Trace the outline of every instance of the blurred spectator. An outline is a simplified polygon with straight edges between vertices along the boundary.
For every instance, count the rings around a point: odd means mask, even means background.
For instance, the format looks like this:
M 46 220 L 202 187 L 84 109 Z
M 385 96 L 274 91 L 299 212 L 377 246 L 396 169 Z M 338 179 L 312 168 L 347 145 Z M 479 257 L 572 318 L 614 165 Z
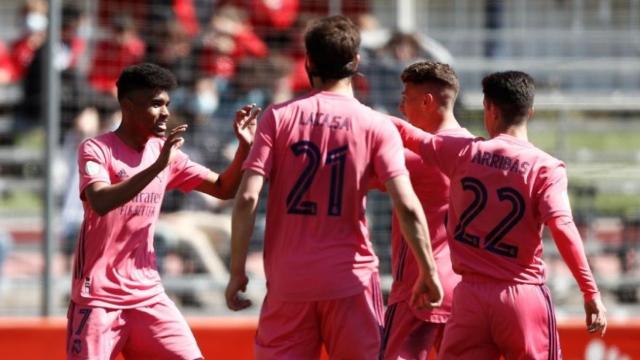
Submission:
M 180 22 L 171 16 L 158 19 L 159 24 L 155 27 L 150 40 L 147 55 L 147 61 L 155 63 L 168 69 L 175 74 L 179 85 L 171 94 L 172 102 L 172 110 L 176 116 L 184 116 L 187 124 L 196 125 L 209 119 L 217 109 L 219 100 L 217 84 L 215 80 L 215 75 L 209 75 L 203 74 L 198 70 L 197 51 L 195 44 L 184 30 Z
M 359 15 L 371 12 L 371 0 L 347 1 L 342 1 L 338 2 L 331 0 L 303 0 L 300 5 L 300 12 L 320 16 L 334 15 L 329 13 L 332 11 L 344 15 L 353 19 L 357 18 Z M 333 8 L 331 7 L 337 3 L 341 6 L 338 8 Z
M 142 62 L 145 52 L 145 44 L 137 34 L 136 27 L 131 17 L 126 15 L 121 15 L 114 18 L 111 24 L 111 35 L 106 37 L 97 44 L 89 76 L 89 81 L 91 85 L 96 91 L 113 94 L 115 98 L 116 86 L 116 81 L 121 71 L 127 66 Z
M 245 59 L 238 64 L 238 69 L 237 74 L 232 80 L 228 88 L 222 95 L 220 109 L 215 113 L 217 119 L 227 119 L 233 116 L 234 111 L 244 104 L 251 103 L 255 104 L 260 107 L 264 108 L 271 103 L 292 98 L 289 75 L 291 64 L 288 58 L 280 55 L 272 55 L 264 59 Z M 229 140 L 234 138 L 230 134 Z
M 356 17 L 355 23 L 359 28 L 361 35 L 361 56 L 371 56 L 373 52 L 385 45 L 389 38 L 389 30 L 380 26 L 378 19 L 373 14 L 365 13 Z
M 299 12 L 299 0 L 223 0 L 219 5 L 232 5 L 246 11 L 249 15 L 251 24 L 261 35 L 269 32 L 280 31 L 287 29 L 294 24 Z
M 363 64 L 361 68 L 367 77 L 367 87 L 370 91 L 368 97 L 370 104 L 377 110 L 398 116 L 400 116 L 398 107 L 400 102 L 400 96 L 389 96 L 389 94 L 402 94 L 402 84 L 400 80 L 400 74 L 403 68 L 415 62 L 423 60 L 431 60 L 451 64 L 453 59 L 448 50 L 434 40 L 416 33 L 394 32 L 384 46 L 373 53 L 373 57 Z
M 44 43 L 46 39 L 48 20 L 47 15 L 48 3 L 43 0 L 27 0 L 24 4 L 21 12 L 23 24 L 23 31 L 21 36 L 11 44 L 11 56 L 10 81 L 14 82 L 22 79 L 33 60 L 37 51 Z
M 306 71 L 306 56 L 303 36 L 306 28 L 311 21 L 315 19 L 313 16 L 305 15 L 301 15 L 296 21 L 293 27 L 289 30 L 287 38 L 289 42 L 285 47 L 286 50 L 282 52 L 289 57 L 293 64 L 291 68 L 289 77 L 290 87 L 294 95 L 297 94 L 301 94 L 311 89 L 309 78 Z
M 61 167 L 65 167 L 64 175 L 59 177 L 65 181 L 61 184 L 57 184 L 60 191 L 58 191 L 62 196 L 62 210 L 60 218 L 61 224 L 61 248 L 62 252 L 65 257 L 65 269 L 70 270 L 73 254 L 76 244 L 77 238 L 83 217 L 83 208 L 79 193 L 79 178 L 76 159 L 78 145 L 85 139 L 96 136 L 100 131 L 100 120 L 98 112 L 95 108 L 86 108 L 77 115 L 74 120 L 74 127 L 64 134 L 64 139 L 60 153 L 61 159 Z
M 190 37 L 196 37 L 200 31 L 198 18 L 202 15 L 199 8 L 204 7 L 208 8 L 213 1 L 211 0 L 154 0 L 102 0 L 98 2 L 98 15 L 99 23 L 104 26 L 109 26 L 112 19 L 127 13 L 141 29 L 152 29 L 155 25 L 158 18 L 166 18 L 168 14 L 178 21 Z M 210 13 L 205 11 L 207 15 Z
M 270 49 L 284 49 L 288 43 L 288 30 L 294 25 L 296 20 L 299 16 L 299 0 L 226 0 L 221 3 L 235 6 L 244 10 L 249 14 L 249 20 L 258 35 L 268 44 Z
M 194 44 L 182 25 L 176 19 L 171 16 L 167 16 L 157 18 L 155 26 L 147 32 L 148 40 L 147 50 L 145 55 L 146 61 L 155 63 L 169 70 L 174 73 L 180 87 L 187 83 L 192 83 L 197 72 L 197 61 L 195 56 L 193 56 L 194 48 Z
M 13 69 L 13 65 L 11 59 L 11 55 L 5 43 L 0 40 L 0 85 L 4 85 L 10 83 L 12 80 L 14 70 Z
M 56 51 L 53 61 L 55 68 L 61 72 L 61 82 L 62 122 L 63 132 L 68 129 L 74 116 L 85 106 L 88 96 L 82 75 L 78 70 L 77 66 L 86 49 L 85 42 L 78 34 L 78 28 L 83 17 L 79 9 L 72 5 L 64 5 L 62 12 L 62 25 L 60 43 L 55 47 Z M 29 94 L 23 97 L 19 110 L 18 121 L 14 122 L 16 132 L 21 132 L 29 129 L 41 123 L 43 96 L 42 81 L 44 77 L 42 73 L 43 63 L 46 59 L 45 47 L 41 46 L 36 52 L 33 60 L 27 70 L 23 84 L 23 94 Z
M 246 13 L 241 9 L 231 6 L 224 6 L 217 9 L 210 22 L 207 30 L 203 37 L 203 45 L 201 62 L 202 70 L 206 75 L 214 75 L 223 79 L 231 79 L 236 71 L 236 65 L 243 59 L 248 57 L 263 58 L 268 54 L 268 49 L 265 43 L 257 36 L 248 22 Z

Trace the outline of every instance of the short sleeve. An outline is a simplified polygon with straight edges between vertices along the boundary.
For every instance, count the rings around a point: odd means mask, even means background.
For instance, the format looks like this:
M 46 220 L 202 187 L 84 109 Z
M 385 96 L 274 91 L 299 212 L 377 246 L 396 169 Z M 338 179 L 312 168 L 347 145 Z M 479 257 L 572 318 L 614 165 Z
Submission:
M 243 165 L 243 170 L 250 169 L 268 178 L 271 172 L 273 161 L 273 150 L 275 141 L 276 127 L 276 117 L 273 108 L 269 107 L 264 113 L 258 124 L 254 143 L 248 156 Z
M 191 191 L 202 183 L 210 173 L 209 169 L 201 165 L 190 160 L 188 156 L 183 152 L 178 150 L 169 168 L 170 169 L 169 180 L 167 187 L 169 189 L 178 189 L 183 192 L 187 192 Z
M 108 168 L 108 158 L 105 151 L 104 146 L 94 139 L 88 139 L 81 143 L 78 150 L 79 191 L 80 198 L 84 199 L 84 191 L 91 183 L 100 182 L 111 183 Z
M 542 185 L 538 193 L 538 208 L 541 223 L 546 223 L 550 218 L 560 216 L 572 216 L 570 203 L 568 195 L 568 180 L 564 163 L 560 162 L 551 166 L 544 166 L 539 171 L 538 176 L 542 181 Z
M 448 176 L 452 175 L 455 168 L 455 164 L 459 157 L 460 151 L 458 144 L 458 138 L 429 134 L 430 136 L 425 137 L 421 145 L 420 154 L 425 162 L 429 164 L 434 165 L 439 168 L 442 172 Z
M 391 122 L 395 125 L 399 132 L 403 143 L 404 147 L 414 152 L 419 152 L 421 144 L 432 136 L 432 134 L 426 132 L 414 126 L 406 121 L 396 117 L 390 116 Z
M 387 121 L 382 121 L 374 137 L 374 141 L 373 148 L 375 149 L 373 161 L 374 166 L 374 170 L 380 182 L 384 183 L 388 180 L 398 176 L 408 174 L 405 164 L 404 153 L 404 149 L 400 135 L 391 123 Z

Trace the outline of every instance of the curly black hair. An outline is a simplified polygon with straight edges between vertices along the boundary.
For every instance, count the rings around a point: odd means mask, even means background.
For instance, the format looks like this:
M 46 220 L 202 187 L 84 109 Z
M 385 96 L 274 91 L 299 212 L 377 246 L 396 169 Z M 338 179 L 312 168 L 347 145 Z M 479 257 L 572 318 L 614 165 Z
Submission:
M 155 64 L 149 63 L 142 63 L 125 67 L 116 83 L 118 93 L 117 95 L 119 100 L 129 95 L 133 92 L 139 90 L 153 90 L 168 91 L 173 89 L 178 85 L 175 77 L 170 71 Z

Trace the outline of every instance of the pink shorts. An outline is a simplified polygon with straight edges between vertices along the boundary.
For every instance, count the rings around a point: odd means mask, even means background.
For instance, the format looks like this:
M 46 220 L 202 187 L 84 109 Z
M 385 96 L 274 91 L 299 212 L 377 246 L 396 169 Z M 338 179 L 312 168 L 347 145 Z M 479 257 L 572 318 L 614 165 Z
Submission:
M 519 284 L 469 280 L 464 279 L 454 290 L 452 315 L 447 324 L 438 358 L 443 359 L 468 359 L 481 360 L 498 359 L 501 355 L 506 359 L 548 359 L 553 360 L 561 358 L 560 347 L 552 301 L 548 289 L 543 285 Z
M 275 300 L 267 293 L 262 306 L 256 338 L 256 359 L 319 359 L 323 342 L 331 359 L 369 360 L 378 358 L 382 327 L 383 307 L 378 275 L 373 273 L 369 285 L 362 293 L 349 297 L 327 300 L 303 302 L 288 302 Z
M 67 359 L 91 359 L 102 360 L 115 359 L 120 352 L 128 359 L 181 359 L 190 360 L 203 358 L 194 337 L 185 320 L 169 297 L 165 297 L 157 303 L 149 306 L 127 309 L 111 309 L 87 306 L 79 306 L 71 302 L 68 310 L 67 343 Z
M 382 342 L 382 350 L 383 358 L 388 360 L 405 359 L 426 360 L 433 347 L 436 352 L 439 345 L 443 334 L 445 323 L 431 323 L 416 317 L 408 303 L 403 301 L 388 306 L 385 315 L 385 321 L 384 332 Z

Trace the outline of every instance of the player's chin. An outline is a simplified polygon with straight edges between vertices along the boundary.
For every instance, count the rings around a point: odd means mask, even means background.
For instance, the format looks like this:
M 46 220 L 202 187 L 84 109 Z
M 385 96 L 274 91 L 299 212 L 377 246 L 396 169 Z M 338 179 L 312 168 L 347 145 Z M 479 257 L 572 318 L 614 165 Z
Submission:
M 166 135 L 166 128 L 154 127 L 152 131 L 153 135 L 157 137 L 165 137 Z

